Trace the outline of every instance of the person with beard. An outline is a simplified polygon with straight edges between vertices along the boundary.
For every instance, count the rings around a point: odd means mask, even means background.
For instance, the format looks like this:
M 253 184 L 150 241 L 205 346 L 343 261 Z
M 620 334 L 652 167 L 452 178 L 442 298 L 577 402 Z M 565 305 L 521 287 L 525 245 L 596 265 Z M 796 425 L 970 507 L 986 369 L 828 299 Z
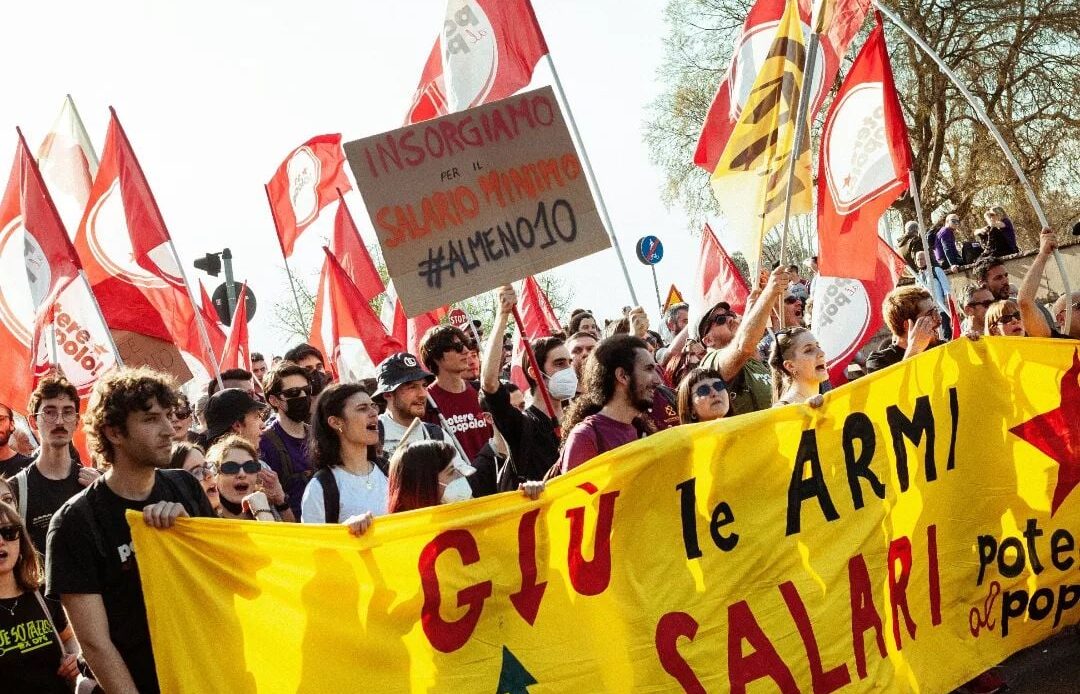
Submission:
M 915 356 L 939 344 L 938 331 L 941 320 L 941 315 L 933 299 L 924 288 L 913 285 L 894 288 L 885 297 L 882 307 L 884 320 L 892 335 L 892 340 L 888 345 L 871 353 L 866 361 L 866 372 L 872 373 Z
M 650 354 L 644 341 L 628 334 L 617 334 L 600 342 L 585 366 L 585 390 L 566 410 L 563 423 L 564 439 L 560 456 L 560 470 L 564 473 L 603 453 L 641 438 L 650 433 L 652 427 L 648 412 L 653 407 L 655 392 L 662 382 L 656 363 Z
M 301 508 L 300 500 L 312 469 L 307 452 L 307 442 L 312 401 L 312 388 L 308 371 L 296 363 L 284 361 L 272 369 L 264 380 L 264 385 L 267 402 L 276 411 L 276 421 L 270 426 L 263 430 L 258 445 L 259 457 L 276 473 L 285 492 L 294 517 L 300 518 Z
M 32 541 L 45 560 L 46 538 L 52 516 L 64 503 L 98 478 L 101 474 L 93 467 L 84 467 L 74 453 L 71 442 L 79 420 L 79 396 L 76 388 L 62 376 L 48 376 L 40 382 L 31 395 L 28 405 L 31 425 L 37 432 L 41 443 L 37 458 L 12 479 L 20 513 L 26 523 Z
M 984 285 L 992 293 L 994 300 L 1010 300 L 1010 288 L 1008 271 L 1003 262 L 995 258 L 983 258 L 973 266 L 972 273 L 976 280 Z
M 569 351 L 560 337 L 543 337 L 530 341 L 530 347 L 542 373 L 537 374 L 527 354 L 523 355 L 521 366 L 531 391 L 531 405 L 523 412 L 513 406 L 509 390 L 500 381 L 497 366 L 500 341 L 493 337 L 504 331 L 517 302 L 517 295 L 513 287 L 506 285 L 498 289 L 498 305 L 491 339 L 486 347 L 481 387 L 484 402 L 491 414 L 495 427 L 504 439 L 509 450 L 509 467 L 498 480 L 499 489 L 503 491 L 514 489 L 522 482 L 541 479 L 559 458 L 558 424 L 563 412 L 563 402 L 574 398 L 578 391 L 578 382 Z M 550 405 L 538 388 L 541 378 L 550 398 Z
M 10 407 L 0 402 L 0 478 L 5 479 L 13 477 L 29 465 L 33 459 L 18 452 L 11 446 L 16 429 L 14 417 L 14 413 Z
M 822 404 L 822 386 L 828 379 L 825 355 L 813 333 L 804 327 L 789 327 L 777 332 L 769 360 L 773 381 L 774 406 L 805 403 L 816 408 Z
M 386 457 L 379 455 L 378 408 L 362 385 L 354 383 L 340 383 L 329 386 L 317 399 L 309 446 L 315 473 L 304 492 L 302 500 L 302 523 L 344 523 L 355 536 L 365 532 L 374 517 L 387 513 L 388 486 Z
M 169 463 L 173 431 L 170 412 L 176 404 L 175 385 L 169 377 L 146 368 L 119 368 L 98 380 L 91 395 L 84 422 L 88 445 L 93 456 L 108 466 L 106 473 L 61 507 L 53 517 L 49 528 L 46 572 L 49 597 L 60 599 L 95 678 L 106 692 L 137 692 L 152 694 L 159 691 L 142 588 L 130 530 L 125 515 L 128 510 L 141 510 L 144 522 L 155 528 L 171 528 L 178 517 L 212 517 L 214 513 L 199 483 L 186 471 L 161 469 Z
M 383 453 L 390 457 L 402 441 L 402 437 L 415 419 L 425 417 L 428 400 L 428 386 L 435 380 L 435 376 L 421 367 L 414 356 L 404 351 L 389 356 L 376 367 L 376 389 L 372 396 L 372 400 L 385 402 L 385 411 L 379 415 Z M 443 440 L 448 436 L 441 427 L 435 424 L 424 422 L 417 430 L 416 440 L 428 439 Z
M 965 286 L 961 295 L 962 306 L 965 316 L 962 326 L 965 333 L 977 333 L 981 335 L 985 327 L 985 316 L 988 309 L 995 301 L 993 294 L 982 283 L 972 283 Z

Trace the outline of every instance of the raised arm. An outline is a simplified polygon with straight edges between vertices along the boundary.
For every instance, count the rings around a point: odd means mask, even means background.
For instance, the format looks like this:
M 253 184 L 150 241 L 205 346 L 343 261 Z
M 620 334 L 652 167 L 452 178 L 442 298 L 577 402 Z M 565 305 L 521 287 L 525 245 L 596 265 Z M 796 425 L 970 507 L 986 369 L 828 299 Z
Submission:
M 482 362 L 481 375 L 481 388 L 485 393 L 492 394 L 499 390 L 500 381 L 499 376 L 501 368 L 503 340 L 509 317 L 512 313 L 517 301 L 517 294 L 511 285 L 505 285 L 499 288 L 495 321 L 491 329 Z
M 1044 228 L 1040 236 L 1039 252 L 1035 257 L 1019 288 L 1018 301 L 1024 327 L 1027 335 L 1034 337 L 1049 337 L 1051 333 L 1051 327 L 1047 323 L 1036 302 L 1036 295 L 1045 270 L 1046 265 L 1057 246 L 1054 232 L 1048 228 Z
M 749 307 L 743 320 L 730 343 L 721 349 L 717 365 L 725 382 L 735 378 L 748 360 L 757 356 L 757 345 L 764 336 L 772 309 L 791 283 L 791 275 L 780 266 L 771 273 L 759 299 Z

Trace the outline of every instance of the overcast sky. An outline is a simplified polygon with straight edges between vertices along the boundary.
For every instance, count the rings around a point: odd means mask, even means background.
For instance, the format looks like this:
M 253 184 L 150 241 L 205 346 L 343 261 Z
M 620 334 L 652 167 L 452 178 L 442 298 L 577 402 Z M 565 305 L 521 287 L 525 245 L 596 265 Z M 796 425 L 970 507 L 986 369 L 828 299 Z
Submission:
M 313 0 L 303 3 L 279 0 L 241 1 L 67 0 L 60 2 L 5 2 L 0 10 L 0 63 L 5 66 L 0 122 L 9 136 L 0 137 L 0 160 L 5 172 L 15 150 L 15 126 L 20 125 L 35 150 L 59 111 L 65 94 L 71 92 L 100 155 L 110 105 L 115 107 L 142 164 L 191 280 L 200 274 L 190 263 L 205 253 L 231 247 L 239 280 L 247 280 L 259 298 L 259 310 L 251 324 L 253 350 L 279 354 L 289 345 L 274 325 L 272 304 L 288 298 L 282 262 L 262 186 L 290 150 L 317 133 L 342 132 L 346 141 L 399 127 L 441 22 L 446 0 L 387 2 Z M 650 164 L 642 136 L 645 107 L 660 90 L 655 78 L 665 32 L 662 0 L 623 3 L 615 0 L 532 0 L 595 169 L 641 301 L 655 318 L 657 308 L 650 272 L 634 259 L 633 242 L 644 234 L 658 234 L 668 250 L 658 269 L 662 294 L 671 282 L 686 287 L 693 272 L 698 241 L 689 235 L 684 215 L 666 210 L 659 199 L 661 172 Z M 613 316 L 629 299 L 613 251 L 609 250 L 560 269 L 575 291 L 574 303 Z M 326 212 L 304 237 L 290 264 L 313 283 L 321 261 L 318 236 L 333 220 Z M 361 199 L 352 192 L 347 197 L 367 242 L 375 242 Z M 221 281 L 201 275 L 209 289 Z M 534 85 L 548 82 L 539 73 Z

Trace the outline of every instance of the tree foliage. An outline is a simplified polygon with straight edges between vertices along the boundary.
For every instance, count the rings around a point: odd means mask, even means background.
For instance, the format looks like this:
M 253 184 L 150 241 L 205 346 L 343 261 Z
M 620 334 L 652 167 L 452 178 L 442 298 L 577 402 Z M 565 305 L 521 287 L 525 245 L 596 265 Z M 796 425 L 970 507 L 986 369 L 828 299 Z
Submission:
M 979 100 L 1013 150 L 1056 229 L 1075 219 L 1080 208 L 1080 60 L 1080 4 L 1074 0 L 890 0 L 890 6 L 936 50 Z M 1023 190 L 1004 156 L 961 93 L 915 43 L 886 20 L 886 30 L 900 99 L 905 112 L 924 208 L 938 218 L 953 210 L 966 220 L 966 231 L 984 225 L 981 214 L 986 205 L 1003 204 L 1018 227 L 1022 247 L 1035 248 L 1039 225 Z M 728 67 L 735 37 L 750 8 L 750 0 L 669 0 L 666 11 L 665 57 L 658 76 L 666 88 L 653 104 L 645 129 L 652 160 L 665 170 L 664 201 L 685 208 L 696 225 L 717 212 L 708 185 L 708 173 L 691 163 L 697 138 L 712 98 Z M 907 195 L 895 205 L 905 218 L 914 218 L 914 203 Z M 870 20 L 847 54 L 847 64 L 853 59 L 870 24 Z M 827 109 L 828 102 L 815 123 L 815 139 Z

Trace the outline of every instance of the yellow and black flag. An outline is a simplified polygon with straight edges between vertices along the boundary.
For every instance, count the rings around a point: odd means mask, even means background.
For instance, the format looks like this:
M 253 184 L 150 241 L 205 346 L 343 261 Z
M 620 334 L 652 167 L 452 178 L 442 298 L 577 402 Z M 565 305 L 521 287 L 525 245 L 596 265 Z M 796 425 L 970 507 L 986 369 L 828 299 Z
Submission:
M 796 127 L 807 128 L 806 123 L 795 123 L 803 79 L 806 51 L 796 0 L 788 0 L 768 55 L 760 70 L 732 133 L 711 177 L 714 195 L 727 221 L 725 242 L 730 249 L 742 252 L 754 268 L 759 257 L 762 239 L 771 228 L 782 221 L 787 192 L 788 174 Z M 810 142 L 807 135 L 803 140 L 792 185 L 792 215 L 812 211 Z

